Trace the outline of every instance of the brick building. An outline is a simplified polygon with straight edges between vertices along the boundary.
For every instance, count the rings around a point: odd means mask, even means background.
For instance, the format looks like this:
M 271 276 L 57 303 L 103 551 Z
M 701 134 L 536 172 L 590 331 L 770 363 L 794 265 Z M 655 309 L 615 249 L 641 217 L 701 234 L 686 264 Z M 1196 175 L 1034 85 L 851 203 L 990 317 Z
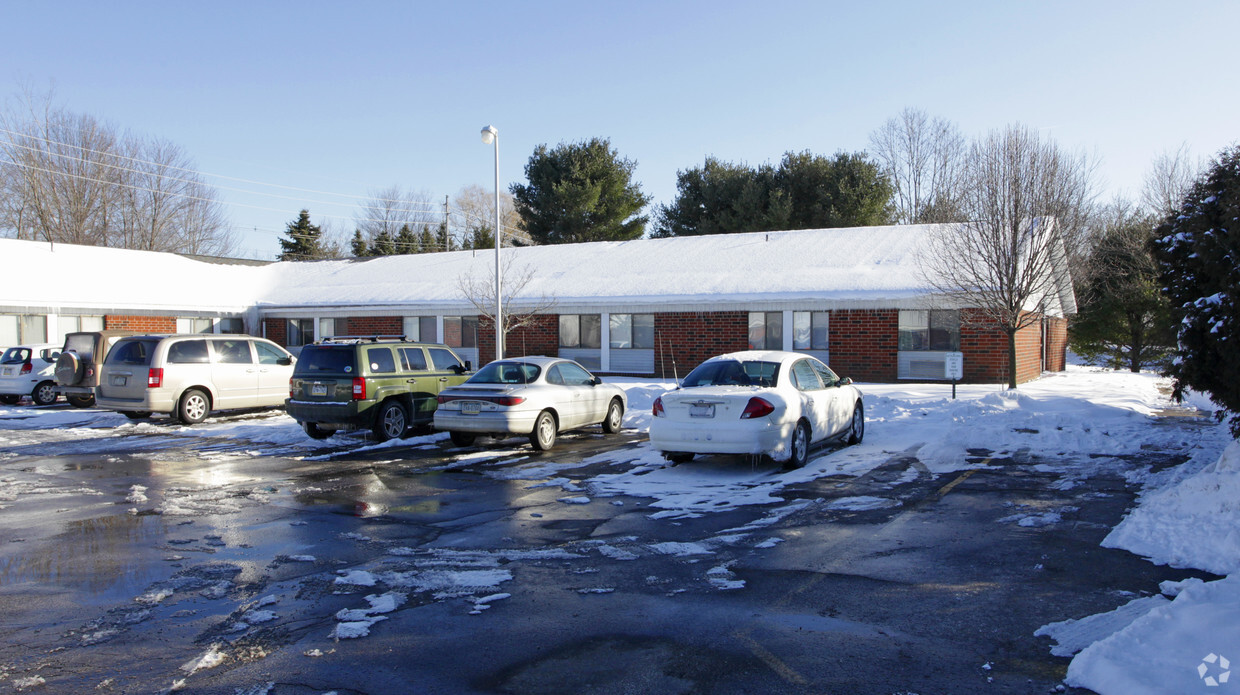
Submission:
M 859 381 L 942 380 L 946 354 L 958 351 L 964 355 L 965 382 L 1001 382 L 1007 379 L 1007 337 L 974 309 L 936 295 L 924 278 L 919 255 L 935 225 L 918 225 L 687 237 L 505 249 L 505 295 L 505 311 L 520 315 L 538 310 L 505 336 L 505 356 L 544 354 L 570 357 L 601 374 L 665 377 L 684 374 L 709 356 L 753 347 L 796 350 L 818 355 L 840 373 Z M 87 301 L 71 292 L 71 282 L 43 292 L 37 287 L 0 290 L 0 343 L 5 340 L 5 319 L 19 328 L 38 324 L 38 311 L 44 312 L 45 335 L 54 341 L 59 325 L 94 325 L 80 317 L 102 320 L 110 329 L 242 331 L 265 336 L 292 349 L 332 335 L 397 335 L 450 345 L 477 366 L 494 358 L 494 328 L 462 291 L 469 278 L 485 286 L 493 282 L 494 254 L 486 251 L 239 266 L 206 263 L 169 254 L 76 247 L 0 239 L 0 267 L 11 263 L 93 267 L 102 260 L 134 271 L 117 273 L 115 285 L 101 284 Z M 1068 316 L 1076 310 L 1068 273 L 1059 271 L 1028 309 L 1029 326 L 1017 333 L 1018 382 L 1064 368 Z M 488 307 L 491 297 L 474 297 Z

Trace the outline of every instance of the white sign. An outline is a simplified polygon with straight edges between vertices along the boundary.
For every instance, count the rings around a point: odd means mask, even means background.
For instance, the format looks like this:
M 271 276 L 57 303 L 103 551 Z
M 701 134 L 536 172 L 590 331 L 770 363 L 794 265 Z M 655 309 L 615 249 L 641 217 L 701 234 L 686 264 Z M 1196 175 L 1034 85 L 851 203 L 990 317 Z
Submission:
M 962 352 L 949 352 L 945 354 L 944 365 L 945 371 L 944 378 L 957 381 L 963 379 L 963 363 L 964 361 Z

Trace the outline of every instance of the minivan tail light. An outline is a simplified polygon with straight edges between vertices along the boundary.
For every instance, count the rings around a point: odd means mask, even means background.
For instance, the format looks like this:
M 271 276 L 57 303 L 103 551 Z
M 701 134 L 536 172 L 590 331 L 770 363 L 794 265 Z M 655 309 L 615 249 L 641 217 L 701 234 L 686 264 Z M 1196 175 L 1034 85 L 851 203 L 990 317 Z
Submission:
M 148 382 L 147 384 L 148 388 L 157 388 L 162 386 L 163 368 L 150 368 L 148 372 Z
M 763 417 L 770 414 L 774 411 L 774 406 L 769 402 L 764 399 L 756 397 L 752 397 L 747 404 L 739 419 L 751 419 Z
M 352 396 L 354 400 L 365 400 L 367 396 L 366 389 L 366 383 L 364 377 L 354 377 L 352 380 Z
M 32 371 L 32 363 L 28 362 L 23 364 L 20 370 L 20 375 L 29 375 Z

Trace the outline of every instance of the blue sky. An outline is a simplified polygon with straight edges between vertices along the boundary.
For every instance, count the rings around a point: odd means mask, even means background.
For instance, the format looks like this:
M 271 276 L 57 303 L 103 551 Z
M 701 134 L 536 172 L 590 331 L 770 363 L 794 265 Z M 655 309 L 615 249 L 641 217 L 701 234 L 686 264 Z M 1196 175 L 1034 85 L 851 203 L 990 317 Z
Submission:
M 803 149 L 822 154 L 865 149 L 871 131 L 909 105 L 953 121 L 969 136 L 1017 122 L 1041 129 L 1064 146 L 1098 155 L 1104 196 L 1137 194 L 1152 157 L 1187 144 L 1194 155 L 1208 156 L 1240 139 L 1240 82 L 1233 31 L 1240 23 L 1240 2 L 626 2 L 329 3 L 325 2 L 62 2 L 5 4 L 0 57 L 0 96 L 14 97 L 23 85 L 54 90 L 60 104 L 138 134 L 165 138 L 183 147 L 202 172 L 324 193 L 304 193 L 212 178 L 240 235 L 239 256 L 274 258 L 284 226 L 305 206 L 317 221 L 334 215 L 343 230 L 357 209 L 353 198 L 395 185 L 441 199 L 472 183 L 491 188 L 495 154 L 478 136 L 489 123 L 500 130 L 500 185 L 523 181 L 525 164 L 535 146 L 604 137 L 624 156 L 637 161 L 636 177 L 658 205 L 674 199 L 676 172 L 700 164 L 707 155 L 757 165 Z

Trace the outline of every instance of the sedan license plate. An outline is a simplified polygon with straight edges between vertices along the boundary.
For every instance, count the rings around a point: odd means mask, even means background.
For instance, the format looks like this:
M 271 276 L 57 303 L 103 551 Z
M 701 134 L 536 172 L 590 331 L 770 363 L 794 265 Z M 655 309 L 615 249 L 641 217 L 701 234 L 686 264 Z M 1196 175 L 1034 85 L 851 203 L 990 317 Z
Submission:
M 127 382 L 127 376 L 113 376 L 111 379 L 111 383 L 113 386 L 122 387 L 126 386 Z
M 461 410 L 462 414 L 471 415 L 478 415 L 481 411 L 481 403 L 476 401 L 466 401 L 461 403 Z
M 691 404 L 690 407 L 689 413 L 691 417 L 706 418 L 713 418 L 715 415 L 715 404 Z
M 311 384 L 311 389 L 310 391 L 312 396 L 327 396 L 327 384 Z

